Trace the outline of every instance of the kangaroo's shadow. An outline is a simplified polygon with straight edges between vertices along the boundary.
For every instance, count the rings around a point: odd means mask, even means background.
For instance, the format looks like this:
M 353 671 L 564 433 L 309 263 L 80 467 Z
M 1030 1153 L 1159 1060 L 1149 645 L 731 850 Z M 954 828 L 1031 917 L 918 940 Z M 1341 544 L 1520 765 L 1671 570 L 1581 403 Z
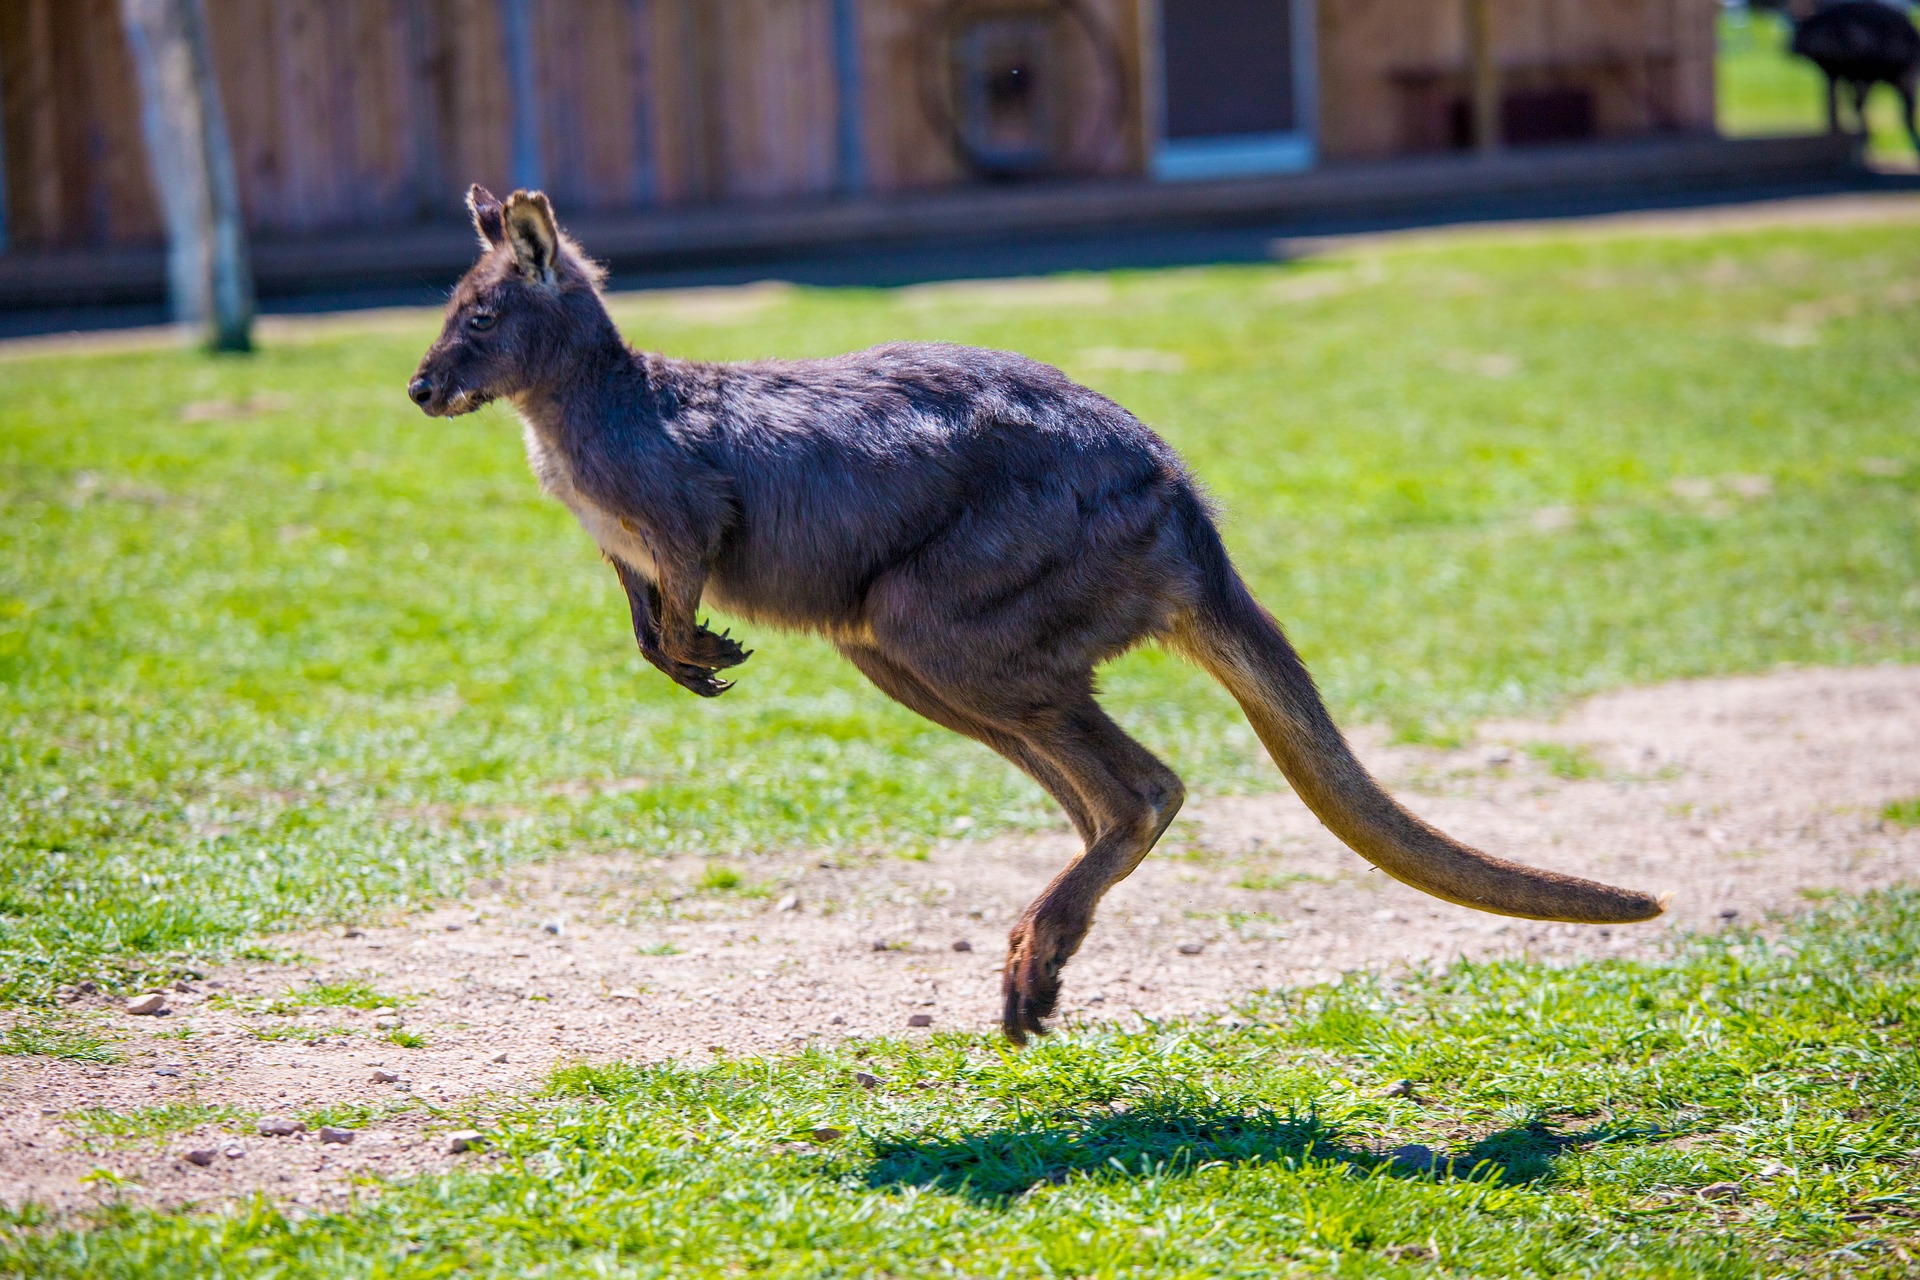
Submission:
M 1132 1177 L 1211 1166 L 1318 1161 L 1344 1164 L 1354 1176 L 1380 1175 L 1408 1179 L 1475 1179 L 1519 1186 L 1547 1178 L 1555 1156 L 1568 1149 L 1629 1136 L 1629 1131 L 1603 1129 L 1560 1134 L 1537 1122 L 1492 1133 L 1464 1152 L 1422 1163 L 1354 1144 L 1317 1116 L 1145 1104 L 1122 1113 L 1096 1107 L 1089 1114 L 1065 1115 L 952 1136 L 880 1138 L 864 1181 L 874 1188 L 919 1187 L 991 1202 L 1008 1199 L 1043 1183 L 1061 1183 L 1077 1172 Z

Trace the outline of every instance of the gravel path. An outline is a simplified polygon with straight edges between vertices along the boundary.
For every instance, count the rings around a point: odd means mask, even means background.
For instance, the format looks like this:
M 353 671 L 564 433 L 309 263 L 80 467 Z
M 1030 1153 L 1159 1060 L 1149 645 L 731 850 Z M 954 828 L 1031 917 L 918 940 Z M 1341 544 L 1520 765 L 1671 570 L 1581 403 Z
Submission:
M 997 1013 L 1002 938 L 1021 906 L 1074 851 L 1065 829 L 1038 837 L 950 842 L 925 859 L 842 863 L 801 855 L 757 860 L 743 870 L 759 894 L 693 892 L 702 865 L 601 858 L 551 862 L 476 888 L 471 899 L 401 922 L 274 939 L 309 958 L 297 965 L 232 967 L 169 997 L 166 1016 L 131 1016 L 124 1002 L 83 994 L 72 1003 L 124 1041 L 125 1061 L 110 1067 L 0 1058 L 0 1200 L 78 1206 L 111 1192 L 93 1171 L 110 1169 L 126 1194 L 163 1204 L 264 1191 L 300 1205 L 328 1202 L 359 1172 L 394 1174 L 482 1156 L 450 1154 L 446 1137 L 469 1106 L 534 1085 L 553 1062 L 581 1057 L 703 1060 L 714 1050 L 762 1054 L 844 1037 L 991 1029 Z M 1196 801 L 1141 870 L 1109 897 L 1093 935 L 1068 972 L 1064 1023 L 1221 1012 L 1249 991 L 1328 979 L 1346 970 L 1489 956 L 1656 955 L 1672 929 L 1711 929 L 1920 875 L 1920 833 L 1878 820 L 1887 801 L 1920 795 L 1920 666 L 1799 671 L 1625 691 L 1590 700 L 1556 723 L 1487 723 L 1472 746 L 1453 751 L 1392 747 L 1360 734 L 1361 753 L 1414 809 L 1457 836 L 1518 859 L 1674 895 L 1662 922 L 1614 929 L 1508 921 L 1431 900 L 1374 872 L 1331 839 L 1289 793 Z M 198 1103 L 275 1116 L 346 1101 L 394 1107 L 342 1146 L 307 1135 L 260 1137 L 249 1122 L 118 1143 L 89 1136 L 75 1112 Z M 419 1049 L 386 1042 L 372 1012 L 326 1008 L 273 1016 L 259 1007 L 314 980 L 361 979 L 398 998 L 404 1029 L 425 1038 Z M 1557 777 L 1541 743 L 1566 747 L 1591 777 Z M 184 1154 L 241 1147 L 201 1168 Z M 306 1029 L 317 1039 L 261 1039 Z

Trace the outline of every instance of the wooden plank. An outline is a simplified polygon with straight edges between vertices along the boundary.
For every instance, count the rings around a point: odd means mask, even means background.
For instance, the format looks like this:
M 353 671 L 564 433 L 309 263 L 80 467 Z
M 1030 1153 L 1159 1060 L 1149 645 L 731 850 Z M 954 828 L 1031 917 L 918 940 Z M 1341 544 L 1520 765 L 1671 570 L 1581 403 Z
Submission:
M 141 131 L 138 84 L 128 47 L 121 35 L 117 0 L 87 0 L 88 74 L 92 172 L 90 197 L 97 211 L 96 240 L 109 244 L 138 244 L 158 241 L 163 231 Z
M 18 5 L 0 5 L 0 16 L 9 22 L 4 31 L 6 60 L 0 76 L 7 98 L 10 222 L 16 245 L 23 248 L 49 247 L 60 243 L 60 199 L 52 158 L 56 143 L 56 118 L 62 104 L 53 91 L 53 64 L 50 27 L 52 0 L 22 0 Z
M 448 39 L 449 141 L 448 183 L 464 194 L 467 185 L 477 181 L 503 195 L 511 188 L 511 104 L 496 0 L 444 0 L 441 29 Z
M 631 202 L 638 207 L 658 203 L 659 189 L 657 119 L 657 94 L 653 52 L 655 37 L 653 0 L 626 0 L 628 70 L 627 77 L 631 90 L 630 105 L 632 164 Z
M 242 203 L 251 230 L 280 229 L 287 225 L 279 83 L 283 58 L 276 39 L 278 28 L 273 8 L 256 0 L 208 0 L 209 32 L 221 82 Z

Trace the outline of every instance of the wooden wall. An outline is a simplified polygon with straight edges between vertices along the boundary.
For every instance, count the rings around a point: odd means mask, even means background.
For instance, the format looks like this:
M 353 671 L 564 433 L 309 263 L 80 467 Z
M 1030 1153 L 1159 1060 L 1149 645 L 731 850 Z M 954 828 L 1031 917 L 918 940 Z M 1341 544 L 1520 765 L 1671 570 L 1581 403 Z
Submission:
M 1505 87 L 1510 93 L 1541 95 L 1570 90 L 1586 94 L 1592 104 L 1596 137 L 1615 138 L 1662 132 L 1710 132 L 1714 127 L 1714 47 L 1717 0 L 1489 0 L 1492 40 Z M 1323 153 L 1331 157 L 1373 157 L 1444 148 L 1457 142 L 1450 125 L 1468 90 L 1465 0 L 1321 0 L 1319 8 L 1320 93 Z
M 7 226 L 10 243 L 24 248 L 146 242 L 162 232 L 147 170 L 133 66 L 119 30 L 117 0 L 0 0 L 0 151 L 4 151 Z
M 505 191 L 514 185 L 516 103 L 506 50 L 506 0 L 206 0 L 248 225 L 259 234 L 306 234 L 453 217 L 471 180 Z M 827 196 L 842 186 L 833 0 L 518 0 L 527 14 L 541 178 L 564 215 L 723 201 Z M 21 250 L 154 243 L 162 233 L 146 173 L 135 84 L 113 0 L 0 0 L 0 129 L 9 238 Z M 1712 127 L 1713 0 L 1492 0 L 1498 48 L 1515 86 L 1591 86 L 1601 136 Z M 1465 92 L 1464 0 L 1320 0 L 1323 147 L 1330 156 L 1376 156 L 1443 145 L 1447 102 Z M 928 77 L 941 97 L 948 66 L 935 29 L 941 20 L 1036 13 L 1037 0 L 858 0 L 859 134 L 865 190 L 887 193 L 967 182 L 972 176 L 924 102 Z M 1080 0 L 1093 28 L 1056 16 L 1058 172 L 1077 176 L 1145 172 L 1143 34 L 1154 0 Z

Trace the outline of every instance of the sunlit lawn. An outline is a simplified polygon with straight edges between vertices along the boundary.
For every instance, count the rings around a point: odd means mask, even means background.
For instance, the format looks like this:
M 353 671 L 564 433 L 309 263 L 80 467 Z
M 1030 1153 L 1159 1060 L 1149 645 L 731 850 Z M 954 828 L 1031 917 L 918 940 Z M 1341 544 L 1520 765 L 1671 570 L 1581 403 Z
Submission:
M 895 709 L 819 643 L 754 631 L 738 689 L 712 703 L 671 687 L 635 655 L 615 580 L 564 511 L 536 493 L 505 409 L 450 423 L 422 419 L 400 390 L 433 325 L 426 315 L 219 359 L 172 352 L 7 360 L 0 373 L 0 995 L 30 1001 L 83 976 L 116 984 L 295 921 L 348 917 L 452 889 L 470 872 L 563 849 L 748 853 L 781 846 L 909 855 L 971 815 L 976 833 L 1057 819 L 1036 791 L 988 752 Z M 809 356 L 894 338 L 942 338 L 1016 348 L 1063 366 L 1124 402 L 1182 448 L 1228 512 L 1228 541 L 1262 596 L 1289 625 L 1341 717 L 1444 737 L 1491 713 L 1549 713 L 1569 697 L 1612 686 L 1796 662 L 1851 663 L 1920 655 L 1920 437 L 1913 391 L 1920 354 L 1920 239 L 1907 224 L 1834 230 L 1391 247 L 1315 262 L 886 292 L 769 291 L 694 300 L 622 300 L 617 309 L 634 340 L 690 357 Z M 1105 678 L 1112 706 L 1202 792 L 1279 785 L 1225 696 L 1177 661 L 1151 652 L 1118 663 Z M 606 795 L 558 784 L 617 777 L 646 783 Z
M 500 1156 L 464 1156 L 457 1172 L 362 1188 L 357 1206 L 318 1214 L 261 1203 L 213 1213 L 153 1213 L 128 1202 L 58 1225 L 33 1208 L 0 1214 L 0 1277 L 170 1278 L 853 1276 L 1264 1277 L 1276 1275 L 1673 1278 L 1910 1277 L 1920 1248 L 1920 901 L 1910 890 L 1837 906 L 1770 939 L 1735 932 L 1690 943 L 1667 965 L 1596 961 L 1561 970 L 1516 961 L 1252 997 L 1233 1017 L 1070 1034 L 1018 1055 L 984 1036 L 950 1035 L 708 1065 L 577 1064 L 556 1070 L 538 1096 L 484 1101 L 436 1120 L 436 1132 L 478 1124 Z M 205 1107 L 76 1117 L 95 1142 L 165 1143 L 152 1133 L 204 1122 Z

